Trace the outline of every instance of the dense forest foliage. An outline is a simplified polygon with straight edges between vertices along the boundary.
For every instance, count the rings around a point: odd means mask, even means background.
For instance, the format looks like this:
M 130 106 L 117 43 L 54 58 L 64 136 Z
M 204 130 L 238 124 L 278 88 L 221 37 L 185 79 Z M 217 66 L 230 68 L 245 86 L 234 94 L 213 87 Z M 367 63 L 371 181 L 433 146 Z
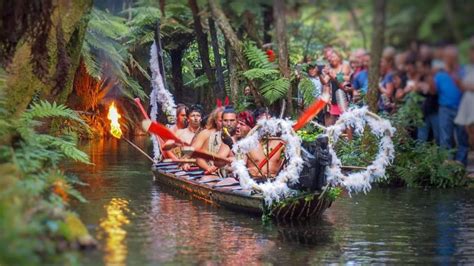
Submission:
M 228 96 L 239 111 L 251 105 L 266 106 L 278 113 L 283 105 L 287 116 L 296 115 L 293 100 L 296 94 L 295 69 L 304 58 L 319 60 L 326 45 L 336 47 L 346 56 L 356 48 L 376 49 L 372 40 L 378 40 L 398 48 L 407 48 L 415 42 L 435 44 L 451 42 L 459 44 L 462 51 L 467 50 L 467 38 L 474 33 L 472 22 L 473 1 L 447 0 L 419 1 L 387 1 L 382 31 L 374 28 L 372 23 L 378 14 L 377 1 L 281 0 L 173 0 L 115 0 L 91 1 L 22 0 L 0 2 L 0 164 L 0 232 L 0 264 L 26 264 L 75 260 L 63 251 L 93 244 L 87 230 L 69 207 L 70 200 L 84 200 L 74 188 L 80 181 L 64 173 L 59 166 L 62 161 L 71 159 L 88 164 L 88 157 L 75 147 L 78 137 L 99 137 L 107 135 L 108 127 L 106 110 L 112 100 L 116 101 L 125 119 L 126 133 L 134 134 L 139 115 L 131 100 L 136 97 L 146 100 L 150 92 L 149 59 L 150 46 L 154 41 L 161 43 L 166 87 L 172 92 L 177 102 L 204 104 L 207 111 L 213 108 L 216 100 Z M 391 172 L 411 185 L 455 186 L 463 182 L 456 179 L 461 169 L 455 165 L 431 168 L 433 164 L 441 166 L 447 155 L 430 146 L 415 150 L 406 135 L 399 135 L 397 148 L 405 155 L 398 158 Z M 434 155 L 422 159 L 423 167 L 414 172 L 414 160 L 424 151 Z M 403 127 L 408 120 L 404 115 L 414 115 L 410 110 L 394 118 Z M 352 163 L 361 155 L 348 150 L 347 160 Z M 310 84 L 302 78 L 299 83 L 303 90 Z M 251 92 L 251 101 L 243 91 L 248 85 Z M 377 32 L 379 39 L 372 37 Z

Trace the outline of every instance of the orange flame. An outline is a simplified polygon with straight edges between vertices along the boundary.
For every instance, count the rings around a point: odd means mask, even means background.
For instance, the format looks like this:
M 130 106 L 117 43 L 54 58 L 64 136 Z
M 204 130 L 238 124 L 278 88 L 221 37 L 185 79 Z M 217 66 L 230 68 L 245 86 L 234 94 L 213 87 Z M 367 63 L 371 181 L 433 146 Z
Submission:
M 118 121 L 121 116 L 118 112 L 117 107 L 116 109 L 115 104 L 113 101 L 111 105 L 110 105 L 107 117 L 111 122 L 110 125 L 110 133 L 115 137 L 119 139 L 120 139 L 122 135 L 122 131 L 120 127 L 120 125 Z

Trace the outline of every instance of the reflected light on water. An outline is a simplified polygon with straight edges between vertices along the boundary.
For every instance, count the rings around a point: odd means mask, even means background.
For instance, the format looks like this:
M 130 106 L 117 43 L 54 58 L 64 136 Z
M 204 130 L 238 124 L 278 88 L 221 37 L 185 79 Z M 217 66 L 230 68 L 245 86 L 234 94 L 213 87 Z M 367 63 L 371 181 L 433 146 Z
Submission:
M 127 247 L 125 241 L 127 233 L 122 227 L 130 222 L 130 221 L 126 215 L 129 211 L 128 206 L 129 202 L 126 200 L 118 198 L 114 198 L 105 206 L 106 212 L 106 217 L 100 220 L 98 236 L 99 239 L 104 239 L 104 247 L 103 249 L 105 253 L 103 257 L 105 265 L 124 265 L 127 257 Z

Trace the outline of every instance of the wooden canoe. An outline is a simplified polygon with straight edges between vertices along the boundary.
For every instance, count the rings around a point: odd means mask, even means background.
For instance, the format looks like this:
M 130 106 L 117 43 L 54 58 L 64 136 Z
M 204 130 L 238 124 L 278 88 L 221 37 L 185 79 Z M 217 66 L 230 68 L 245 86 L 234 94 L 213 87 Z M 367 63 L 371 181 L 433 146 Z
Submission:
M 201 170 L 184 172 L 178 168 L 178 164 L 171 162 L 162 162 L 154 165 L 152 169 L 156 182 L 167 186 L 181 193 L 189 194 L 197 198 L 212 204 L 237 211 L 256 215 L 260 215 L 264 214 L 278 220 L 300 220 L 319 217 L 333 202 L 327 197 L 321 197 L 321 191 L 314 192 L 285 200 L 285 203 L 271 206 L 266 206 L 262 194 L 255 193 L 254 191 L 242 189 L 239 184 L 233 184 L 227 180 L 220 179 L 216 176 L 206 176 Z

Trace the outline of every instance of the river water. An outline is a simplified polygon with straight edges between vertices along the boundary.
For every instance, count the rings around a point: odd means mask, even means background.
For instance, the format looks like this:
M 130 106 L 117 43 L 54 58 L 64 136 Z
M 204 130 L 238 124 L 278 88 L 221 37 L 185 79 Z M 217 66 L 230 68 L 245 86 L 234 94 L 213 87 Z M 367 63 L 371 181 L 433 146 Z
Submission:
M 73 206 L 100 244 L 98 250 L 84 252 L 80 261 L 85 265 L 146 265 L 169 264 L 204 264 L 208 265 L 227 264 L 279 264 L 364 263 L 434 263 L 445 264 L 474 262 L 474 189 L 443 190 L 399 189 L 374 189 L 366 195 L 343 195 L 324 214 L 321 220 L 308 223 L 280 224 L 263 224 L 259 218 L 219 208 L 174 192 L 153 182 L 149 161 L 124 141 L 110 140 L 99 140 L 84 144 L 82 149 L 89 154 L 94 165 L 69 165 L 67 171 L 75 174 L 88 185 L 79 189 L 89 203 Z M 147 138 L 138 138 L 133 141 L 142 147 L 150 147 Z

